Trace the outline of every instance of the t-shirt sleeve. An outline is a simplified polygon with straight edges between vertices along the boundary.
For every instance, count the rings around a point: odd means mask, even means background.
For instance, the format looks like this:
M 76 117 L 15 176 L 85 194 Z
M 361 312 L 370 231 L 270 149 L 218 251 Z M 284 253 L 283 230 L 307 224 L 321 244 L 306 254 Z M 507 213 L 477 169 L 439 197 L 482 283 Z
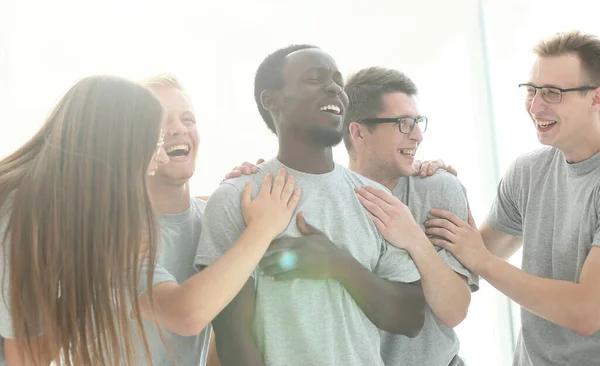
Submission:
M 168 271 L 157 262 L 154 267 L 154 273 L 153 278 L 152 287 L 164 282 L 177 282 L 176 277 Z M 144 260 L 141 268 L 140 279 L 139 277 L 140 285 L 138 290 L 139 296 L 148 290 L 147 276 L 148 274 L 148 265 L 147 260 Z
M 596 196 L 595 208 L 596 214 L 596 228 L 593 239 L 592 244 L 592 246 L 600 247 L 600 192 L 598 192 Z
M 430 208 L 437 208 L 454 213 L 461 219 L 466 222 L 468 221 L 468 213 L 469 207 L 467 197 L 466 190 L 457 178 L 448 174 L 447 178 L 444 181 L 442 193 L 439 197 L 441 198 L 441 203 Z M 441 258 L 453 271 L 467 278 L 468 284 L 472 292 L 479 290 L 479 276 L 471 272 L 456 259 L 453 254 L 445 249 L 436 247 Z
M 382 247 L 382 251 L 379 260 L 375 269 L 374 274 L 381 278 L 396 282 L 409 283 L 417 281 L 420 279 L 420 274 L 414 262 L 406 250 L 397 248 L 383 240 Z
M 518 158 L 510 167 L 505 175 L 501 180 L 499 184 L 496 198 L 487 217 L 487 221 L 494 230 L 499 231 L 512 236 L 522 236 L 522 217 L 519 203 L 520 201 L 520 194 L 522 183 L 519 179 L 520 166 Z
M 207 203 L 203 218 L 203 226 L 194 263 L 195 268 L 199 270 L 211 264 L 223 255 L 227 250 L 231 248 L 241 235 L 245 227 L 241 209 L 241 190 L 229 182 L 223 182 L 211 196 Z M 254 186 L 253 190 L 258 190 Z

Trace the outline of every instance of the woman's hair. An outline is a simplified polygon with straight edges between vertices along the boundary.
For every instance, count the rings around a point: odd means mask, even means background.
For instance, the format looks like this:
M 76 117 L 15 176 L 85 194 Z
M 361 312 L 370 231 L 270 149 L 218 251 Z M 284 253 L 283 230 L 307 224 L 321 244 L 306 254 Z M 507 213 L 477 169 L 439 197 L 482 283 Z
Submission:
M 6 235 L 0 239 L 5 255 L 5 276 L 9 276 L 8 302 L 16 338 L 24 342 L 25 350 L 42 365 L 61 360 L 68 365 L 102 365 L 133 364 L 136 359 L 133 339 L 136 327 L 144 346 L 147 360 L 152 362 L 138 304 L 138 286 L 142 261 L 147 260 L 148 268 L 155 268 L 157 244 L 157 226 L 146 186 L 147 169 L 156 148 L 164 115 L 160 103 L 148 89 L 124 79 L 108 76 L 92 76 L 79 81 L 65 94 L 41 128 L 26 144 L 0 162 L 0 205 L 7 214 L 1 218 L 7 222 Z M 30 339 L 43 334 L 41 347 L 34 350 Z M 148 271 L 147 283 L 151 284 L 153 271 Z

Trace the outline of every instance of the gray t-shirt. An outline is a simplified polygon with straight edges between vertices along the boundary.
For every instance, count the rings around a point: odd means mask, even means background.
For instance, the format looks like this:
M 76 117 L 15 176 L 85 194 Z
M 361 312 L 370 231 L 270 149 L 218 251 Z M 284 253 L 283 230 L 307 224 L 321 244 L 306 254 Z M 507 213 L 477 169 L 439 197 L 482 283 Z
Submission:
M 415 365 L 440 366 L 450 366 L 464 365 L 464 361 L 458 356 L 459 348 L 459 340 L 454 330 L 444 325 L 434 314 L 428 306 L 425 312 L 425 320 L 423 328 L 417 337 L 413 338 L 381 331 L 382 336 L 381 353 L 386 366 Z M 430 217 L 429 210 L 437 208 L 453 212 L 466 222 L 468 217 L 468 204 L 465 189 L 455 176 L 440 170 L 431 176 L 423 179 L 417 176 L 402 177 L 392 191 L 395 196 L 408 206 L 416 222 L 424 229 L 423 223 Z M 468 270 L 449 252 L 436 246 L 438 253 L 444 262 L 450 266 L 454 271 L 466 277 L 472 292 L 479 288 L 479 277 Z
M 487 219 L 488 223 L 496 230 L 510 235 L 523 237 L 522 269 L 538 277 L 574 282 L 578 282 L 583 265 L 592 246 L 600 246 L 600 153 L 580 163 L 568 164 L 562 152 L 554 148 L 546 147 L 520 157 L 513 163 L 499 185 L 497 196 Z M 555 324 L 522 309 L 521 316 L 522 325 L 513 365 L 574 365 L 583 366 L 600 364 L 600 331 L 589 337 L 580 336 L 575 332 Z
M 193 265 L 193 259 L 195 255 L 202 228 L 203 212 L 207 202 L 194 198 L 189 209 L 185 212 L 178 214 L 159 214 L 159 219 L 161 234 L 161 238 L 158 261 L 154 275 L 153 286 L 163 282 L 173 282 L 182 283 L 197 273 Z M 162 333 L 177 361 L 178 365 L 193 366 L 206 364 L 211 328 L 209 324 L 198 336 L 183 336 L 173 333 L 162 327 Z M 175 365 L 163 343 L 154 323 L 144 320 L 154 366 Z M 137 345 L 138 365 L 146 365 L 143 346 L 140 340 Z M 145 265 L 141 275 L 140 294 L 147 290 Z
M 378 330 L 365 315 L 342 284 L 334 280 L 297 280 L 277 282 L 256 275 L 256 309 L 254 321 L 255 339 L 267 365 L 279 366 L 312 365 L 377 366 L 383 364 L 380 354 L 380 336 Z M 356 197 L 354 187 L 368 185 L 386 188 L 341 166 L 335 165 L 334 171 L 324 174 L 316 175 L 299 172 L 288 168 L 288 172 L 296 177 L 297 186 L 302 187 L 302 197 L 295 212 L 303 211 L 307 222 L 323 232 L 335 243 L 353 255 L 356 260 L 382 278 L 400 282 L 415 282 L 421 277 L 406 251 L 392 247 L 383 238 Z M 268 171 L 274 174 L 283 166 L 278 160 L 274 159 L 259 166 L 259 172 L 224 182 L 213 194 L 207 206 L 204 226 L 195 262 L 198 267 L 211 264 L 233 245 L 245 228 L 240 206 L 241 192 L 246 181 L 252 182 L 254 197 Z M 289 236 L 301 236 L 294 218 L 282 235 Z

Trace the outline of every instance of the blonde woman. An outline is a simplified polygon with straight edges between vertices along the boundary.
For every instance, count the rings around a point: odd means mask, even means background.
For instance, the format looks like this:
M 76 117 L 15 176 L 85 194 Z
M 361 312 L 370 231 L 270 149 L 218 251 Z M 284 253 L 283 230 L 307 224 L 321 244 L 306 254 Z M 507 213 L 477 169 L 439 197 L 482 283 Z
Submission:
M 163 74 L 143 80 L 141 84 L 150 88 L 160 101 L 166 111 L 166 120 L 164 126 L 164 144 L 170 163 L 159 167 L 154 176 L 148 177 L 149 194 L 158 213 L 161 234 L 157 265 L 151 267 L 154 273 L 153 282 L 144 282 L 147 276 L 141 275 L 140 302 L 143 316 L 148 319 L 147 330 L 154 365 L 206 365 L 211 322 L 234 297 L 246 282 L 273 239 L 287 227 L 300 196 L 299 190 L 294 190 L 294 178 L 288 178 L 286 182 L 284 170 L 265 180 L 267 189 L 262 190 L 254 200 L 250 201 L 250 186 L 246 187 L 241 204 L 246 229 L 234 246 L 213 264 L 198 274 L 193 266 L 202 226 L 206 201 L 190 196 L 189 180 L 194 173 L 199 143 L 195 112 L 180 82 L 173 75 Z M 151 288 L 154 298 L 154 308 L 150 307 L 149 296 Z M 160 323 L 162 332 L 151 322 Z M 144 349 L 139 341 L 140 352 Z

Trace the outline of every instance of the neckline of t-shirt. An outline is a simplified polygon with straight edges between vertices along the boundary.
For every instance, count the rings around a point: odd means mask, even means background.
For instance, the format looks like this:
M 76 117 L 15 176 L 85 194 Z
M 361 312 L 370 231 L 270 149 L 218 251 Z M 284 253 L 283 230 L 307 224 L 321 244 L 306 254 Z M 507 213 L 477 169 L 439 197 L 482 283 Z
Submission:
M 559 152 L 560 155 L 570 174 L 576 176 L 580 176 L 588 174 L 596 170 L 600 167 L 600 151 L 591 157 L 583 161 L 576 163 L 568 163 L 563 153 Z
M 192 218 L 193 207 L 194 203 L 193 200 L 190 200 L 190 205 L 186 211 L 179 213 L 174 214 L 158 213 L 159 221 L 167 223 L 179 224 L 184 223 L 188 221 Z
M 284 164 L 276 158 L 273 158 L 272 160 L 277 166 L 278 164 L 278 169 L 281 167 L 286 169 L 288 173 L 293 175 L 296 177 L 303 177 L 313 179 L 327 179 L 336 175 L 340 168 L 340 167 L 337 163 L 333 162 L 333 169 L 326 173 L 319 174 L 315 174 L 299 171 L 289 167 Z

